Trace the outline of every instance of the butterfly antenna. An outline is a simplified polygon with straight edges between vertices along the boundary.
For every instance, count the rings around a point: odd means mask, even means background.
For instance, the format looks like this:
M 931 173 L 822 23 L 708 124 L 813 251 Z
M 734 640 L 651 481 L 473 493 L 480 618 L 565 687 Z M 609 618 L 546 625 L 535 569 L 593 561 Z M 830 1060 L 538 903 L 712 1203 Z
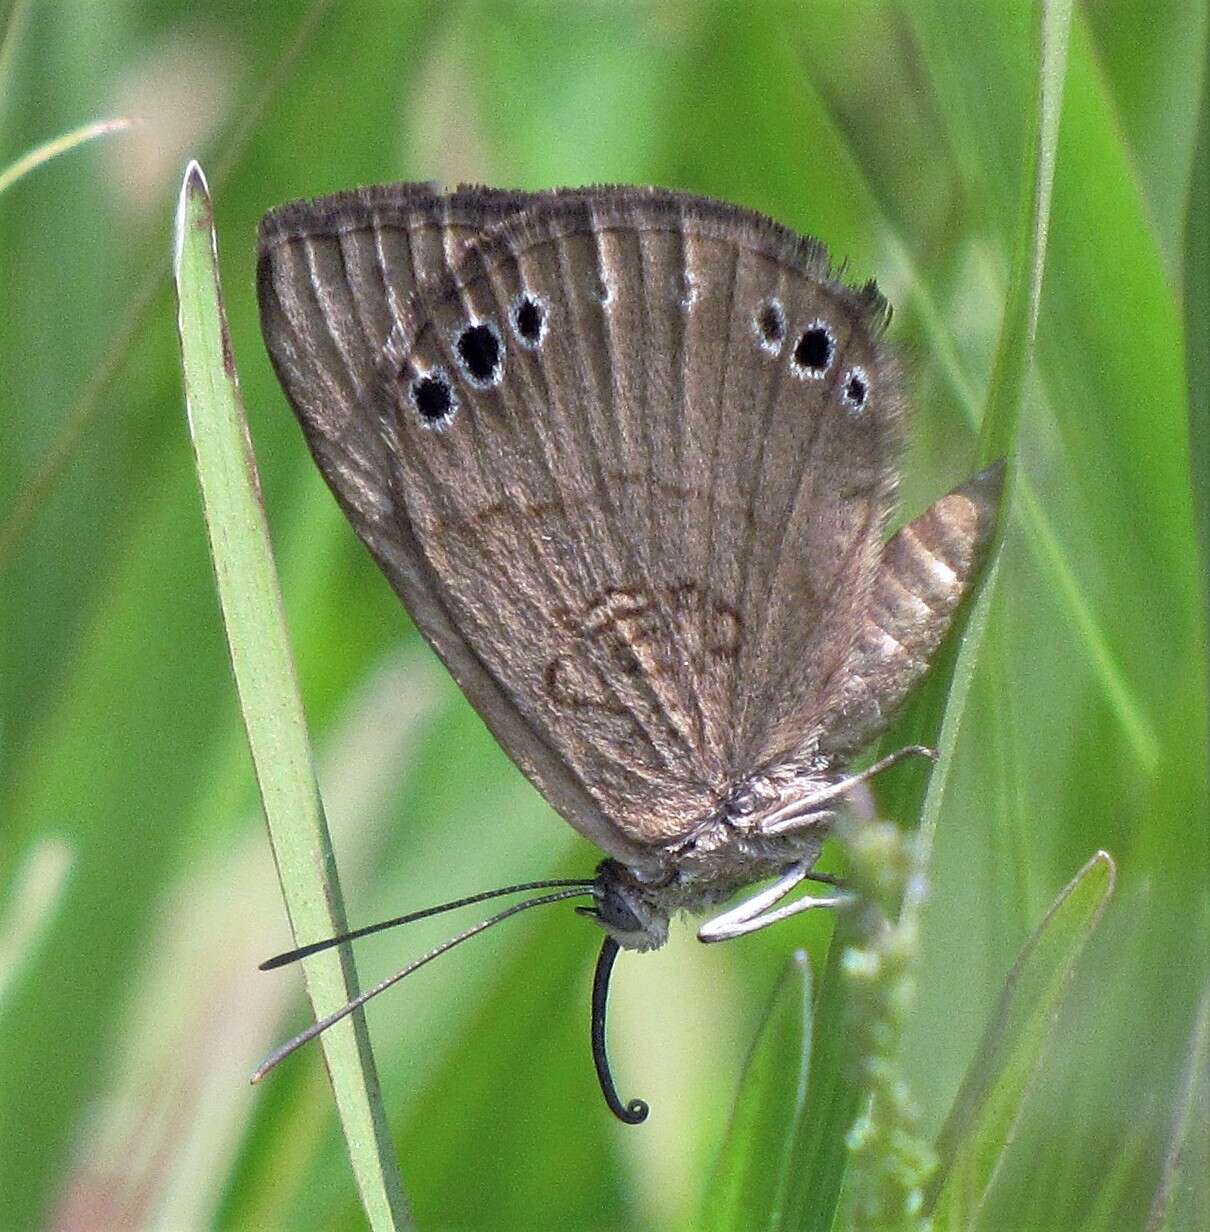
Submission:
M 567 887 L 580 887 L 586 890 L 595 884 L 594 879 L 553 879 L 507 886 L 455 900 L 373 924 L 278 954 L 260 963 L 258 969 L 264 971 L 276 969 L 343 943 L 395 927 L 427 918 L 509 894 L 543 889 Z
M 462 943 L 513 916 L 534 907 L 549 904 L 592 893 L 591 882 L 512 905 L 439 945 L 395 974 L 387 978 L 355 997 L 338 1010 L 320 1019 L 270 1054 L 251 1076 L 251 1083 L 257 1083 L 280 1062 L 315 1037 L 418 969 Z M 489 897 L 507 892 L 499 889 L 479 897 Z M 431 910 L 429 914 L 464 903 L 458 903 Z M 464 902 L 480 901 L 475 897 Z
M 592 995 L 591 1026 L 591 1042 L 593 1058 L 601 1088 L 607 1104 L 616 1117 L 627 1124 L 638 1124 L 643 1122 L 649 1114 L 649 1105 L 641 1099 L 633 1099 L 623 1105 L 614 1084 L 607 1057 L 605 1041 L 606 1010 L 609 984 L 613 966 L 620 946 L 613 937 L 607 935 L 605 939 L 596 964 Z

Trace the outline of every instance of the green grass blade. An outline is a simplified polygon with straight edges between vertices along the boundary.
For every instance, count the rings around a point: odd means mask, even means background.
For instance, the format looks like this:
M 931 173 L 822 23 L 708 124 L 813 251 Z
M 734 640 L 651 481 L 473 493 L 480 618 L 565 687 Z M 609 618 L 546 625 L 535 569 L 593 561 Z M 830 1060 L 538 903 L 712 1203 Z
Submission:
M 1147 1232 L 1190 1232 L 1210 1226 L 1210 981 L 1204 987 L 1190 1035 L 1187 1060 L 1173 1116 L 1172 1129 L 1160 1182 L 1147 1223 Z M 1210 916 L 1209 912 L 1202 922 L 1197 951 L 1205 955 L 1210 937 Z
M 1063 605 L 1075 633 L 1074 646 L 1087 658 L 1138 759 L 1149 772 L 1159 764 L 1160 752 L 1154 717 L 1109 637 L 1109 630 L 1088 587 L 1088 580 L 1079 576 L 1072 558 L 1072 547 L 1060 538 L 1061 516 L 1041 503 L 1032 475 L 1021 474 L 1014 477 L 1014 511 L 1023 523 L 1024 539 Z M 880 279 L 901 287 L 899 310 L 916 318 L 926 349 L 949 388 L 956 405 L 973 430 L 977 432 L 985 403 L 967 373 L 968 361 L 963 358 L 960 332 L 948 318 L 918 256 L 895 230 L 891 217 L 896 213 L 889 199 L 877 200 L 878 168 L 864 168 L 853 172 L 854 184 L 845 186 L 866 209 L 880 213 L 881 241 L 886 249 Z M 942 48 L 946 59 L 953 55 L 955 9 L 961 6 L 915 2 L 904 7 L 924 29 L 928 45 Z M 971 109 L 958 100 L 947 123 L 953 125 Z M 1045 374 L 1033 374 L 1043 402 L 1050 400 Z M 848 73 L 852 62 L 847 55 L 841 57 L 842 71 Z M 934 80 L 934 86 L 944 95 L 947 83 Z M 864 142 L 857 142 L 853 149 L 859 156 Z M 1057 117 L 1057 100 L 1051 111 Z
M 1030 361 L 1045 257 L 1046 226 L 1058 136 L 1057 127 L 1066 50 L 1065 24 L 1070 21 L 1070 3 L 1043 4 L 1036 114 L 1031 125 L 1034 160 L 1023 211 L 1020 246 L 1006 308 L 997 365 L 983 419 L 981 453 L 984 460 L 1012 453 Z M 845 1067 L 849 1060 L 837 945 L 832 946 L 816 1009 L 817 1048 L 813 1065 L 819 1080 L 809 1091 L 807 1112 L 796 1143 L 801 1182 L 791 1192 L 792 1226 L 811 1230 L 831 1228 L 846 1163 L 844 1141 L 858 1107 L 858 1089 Z M 904 742 L 934 743 L 942 755 L 925 788 L 920 774 L 900 774 L 896 791 L 882 798 L 889 815 L 902 819 L 919 815 L 925 861 L 936 829 L 952 757 L 994 594 L 999 562 L 994 558 L 980 583 L 977 596 L 960 617 L 944 651 L 900 729 L 913 733 Z M 911 931 L 920 902 L 906 904 L 904 926 Z M 996 548 L 1007 524 L 1002 511 Z
M 289 648 L 284 616 L 221 297 L 210 197 L 200 167 L 191 163 L 184 180 L 177 219 L 174 269 L 179 308 L 179 328 L 188 414 L 221 605 L 244 720 L 293 933 L 299 944 L 346 930 L 346 924 Z M 395 1162 L 363 1017 L 358 1012 L 320 1037 L 366 1216 L 375 1230 L 409 1226 L 407 1207 Z M 335 1010 L 357 993 L 356 974 L 346 946 L 305 961 L 306 986 L 317 1017 Z
M 1100 1177 L 1094 1202 L 1087 1216 L 1081 1224 L 1080 1232 L 1118 1232 L 1122 1226 L 1120 1208 L 1129 1195 L 1144 1159 L 1152 1144 L 1152 1124 L 1149 1108 L 1144 1108 L 1123 1144 Z
M 703 1232 L 750 1232 L 787 1226 L 783 1221 L 789 1177 L 802 1166 L 793 1149 L 806 1105 L 812 1050 L 812 985 L 808 956 L 801 950 L 792 955 L 770 1001 L 741 1077 L 737 1098 L 721 1153 L 704 1200 L 701 1223 Z
M 125 131 L 131 127 L 132 122 L 129 118 L 120 117 L 92 123 L 80 127 L 35 147 L 0 172 L 0 195 L 19 180 L 47 162 L 85 143 L 108 134 Z
M 1012 461 L 1033 350 L 1045 260 L 1049 210 L 1058 145 L 1058 132 L 1071 14 L 1071 0 L 1042 0 L 1039 9 L 1039 53 L 1035 106 L 1028 125 L 1029 172 L 1026 177 L 1018 237 L 994 367 L 981 425 L 979 455 L 985 463 L 1004 456 L 1009 462 L 998 527 L 989 565 L 965 614 L 960 612 L 949 640 L 899 730 L 912 733 L 900 742 L 934 744 L 942 755 L 923 792 L 921 774 L 901 775 L 892 816 L 917 816 L 930 843 L 947 785 L 949 766 L 987 621 L 998 572 L 998 552 L 1006 530 L 1016 468 Z
M 813 1012 L 814 1030 L 811 1082 L 808 1088 L 806 1105 L 794 1128 L 792 1151 L 797 1166 L 788 1181 L 783 1217 L 779 1227 L 797 1232 L 827 1232 L 833 1225 L 847 1165 L 846 1135 L 857 1115 L 860 1091 L 854 1072 L 857 1057 L 849 1033 L 849 1009 L 842 967 L 844 947 L 835 936 L 829 950 Z
M 127 304 L 106 354 L 77 397 L 52 442 L 23 483 L 21 493 L 0 519 L 0 574 L 4 573 L 69 467 L 89 427 L 104 410 L 103 399 L 121 372 L 154 310 L 154 301 L 165 279 L 161 256 L 157 254 L 141 285 Z M 266 73 L 256 94 L 242 112 L 244 118 L 227 146 L 219 168 L 220 183 L 226 171 L 235 168 L 255 136 L 258 120 L 269 108 L 289 77 L 290 70 L 332 0 L 312 0 Z M 0 88 L 3 84 L 3 61 L 0 57 Z
M 1047 219 L 1058 138 L 1057 116 L 1060 108 L 1071 5 L 1065 0 L 1053 4 L 1044 0 L 1040 8 L 1039 61 L 1035 108 L 1028 130 L 1032 163 L 1026 182 L 1018 244 L 980 437 L 981 461 L 1009 457 L 1008 479 L 990 564 L 977 585 L 975 596 L 960 615 L 929 677 L 898 731 L 912 733 L 904 742 L 934 744 L 941 757 L 925 783 L 919 771 L 901 775 L 882 801 L 889 815 L 901 819 L 918 817 L 926 867 L 945 795 L 952 760 L 993 601 L 999 569 L 999 548 L 1008 525 L 1007 502 L 1011 498 L 1014 450 L 1032 352 L 1046 250 Z M 923 904 L 919 896 L 906 900 L 901 925 L 913 929 Z
M 1077 575 L 1056 530 L 1052 514 L 1044 507 L 1028 474 L 1014 477 L 1014 500 L 1023 525 L 1026 542 L 1066 609 L 1068 618 L 1077 632 L 1076 645 L 1086 655 L 1137 757 L 1148 770 L 1153 770 L 1161 758 L 1154 723 L 1110 645 L 1104 625 Z M 972 429 L 980 423 L 978 396 L 964 369 L 952 333 L 913 259 L 891 235 L 887 239 L 890 257 L 911 294 L 910 308 L 919 318 L 931 352 Z M 994 442 L 988 452 L 995 454 Z
M 1106 853 L 1096 854 L 1066 887 L 1021 952 L 1007 980 L 1001 1000 L 936 1144 L 940 1164 L 927 1194 L 927 1206 L 935 1211 L 938 1229 L 969 1229 L 1010 1141 L 1015 1121 L 1041 1058 L 1075 966 L 1112 893 L 1116 874 L 1115 864 Z
M 1060 119 L 1072 13 L 1072 0 L 1042 0 L 1040 11 L 1040 47 L 1036 105 L 1026 143 L 1034 158 L 1027 181 L 1011 280 L 987 404 L 980 431 L 980 458 L 985 463 L 1014 451 L 1027 378 L 1032 362 L 1040 301 L 1058 145 Z
M 1203 77 L 1198 137 L 1186 209 L 1183 292 L 1184 300 L 1184 333 L 1194 514 L 1199 543 L 1205 631 L 1210 631 L 1210 329 L 1206 328 L 1210 318 L 1210 113 L 1210 30 L 1203 50 L 1207 68 Z
M 1026 185 L 1019 238 L 994 367 L 980 433 L 980 459 L 985 463 L 1004 456 L 1009 462 L 990 566 L 980 582 L 964 624 L 961 612 L 943 654 L 922 691 L 913 718 L 926 743 L 934 736 L 941 759 L 929 777 L 919 816 L 926 843 L 932 843 L 946 788 L 953 752 L 987 624 L 999 569 L 999 550 L 1008 525 L 1007 510 L 1012 499 L 1016 440 L 1025 392 L 1025 380 L 1031 364 L 1045 260 L 1048 218 L 1058 142 L 1058 130 L 1071 12 L 1071 0 L 1042 0 L 1040 7 L 1039 63 L 1035 109 L 1030 125 L 1032 162 Z M 900 818 L 916 814 L 901 799 Z

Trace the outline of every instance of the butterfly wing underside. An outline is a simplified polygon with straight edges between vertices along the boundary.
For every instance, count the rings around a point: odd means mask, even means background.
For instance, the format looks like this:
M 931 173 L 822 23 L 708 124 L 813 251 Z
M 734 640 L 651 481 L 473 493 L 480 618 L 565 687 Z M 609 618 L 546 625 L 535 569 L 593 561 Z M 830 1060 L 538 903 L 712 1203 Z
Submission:
M 876 337 L 884 309 L 873 291 L 855 292 L 830 279 L 822 250 L 752 213 L 676 194 L 623 189 L 446 197 L 406 188 L 289 207 L 264 224 L 259 279 L 263 327 L 275 365 L 327 481 L 420 627 L 507 751 L 571 823 L 610 853 L 637 864 L 717 809 L 733 786 L 759 768 L 810 748 L 836 706 L 877 569 L 898 452 L 897 376 Z
M 836 705 L 823 721 L 819 747 L 828 757 L 842 761 L 866 746 L 884 730 L 909 692 L 924 674 L 984 558 L 993 533 L 1004 474 L 1003 461 L 992 464 L 937 501 L 900 529 L 883 548 L 870 596 Z

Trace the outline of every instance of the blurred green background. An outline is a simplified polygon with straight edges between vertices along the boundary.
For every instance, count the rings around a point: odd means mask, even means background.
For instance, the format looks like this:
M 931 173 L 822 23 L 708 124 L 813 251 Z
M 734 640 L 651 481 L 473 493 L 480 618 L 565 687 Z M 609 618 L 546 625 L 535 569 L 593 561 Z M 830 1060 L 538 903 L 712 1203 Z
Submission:
M 316 474 L 259 342 L 253 291 L 254 230 L 261 212 L 285 199 L 398 178 L 527 186 L 617 181 L 671 185 L 747 204 L 822 239 L 857 279 L 875 276 L 897 309 L 892 334 L 912 370 L 914 416 L 901 498 L 905 518 L 969 473 L 1015 240 L 1035 61 L 1033 5 L 939 0 L 875 3 L 551 2 L 135 3 L 0 3 L 0 164 L 82 122 L 123 114 L 142 122 L 44 165 L 0 197 L 0 1227 L 357 1228 L 362 1221 L 318 1050 L 298 1054 L 256 1090 L 245 1078 L 266 1050 L 306 1021 L 297 972 L 257 973 L 256 961 L 290 944 L 231 683 L 186 433 L 168 269 L 171 214 L 185 159 L 199 156 L 210 175 L 230 319 L 345 896 L 355 924 L 513 880 L 590 873 L 597 854 L 557 819 L 505 758 L 413 630 Z M 926 1127 L 942 1121 L 1015 953 L 1060 888 L 1098 847 L 1119 861 L 1119 892 L 1081 968 L 1028 1106 L 998 1228 L 1074 1229 L 1102 1206 L 1112 1227 L 1143 1227 L 1160 1171 L 1196 1000 L 1207 977 L 1208 820 L 1204 566 L 1194 530 L 1210 477 L 1190 462 L 1191 390 L 1196 451 L 1206 449 L 1206 309 L 1205 196 L 1205 0 L 1076 3 L 1035 364 L 1019 439 L 1022 476 L 994 609 L 937 837 L 907 1064 Z M 748 1045 L 787 953 L 805 944 L 819 968 L 831 921 L 808 917 L 724 947 L 701 947 L 684 926 L 661 953 L 621 960 L 614 986 L 610 1043 L 621 1092 L 651 1100 L 650 1123 L 630 1130 L 605 1113 L 587 1054 L 587 998 L 598 932 L 560 907 L 519 920 L 442 960 L 368 1009 L 404 1178 L 421 1228 L 694 1228 Z M 361 943 L 362 979 L 383 976 L 450 930 L 441 921 Z

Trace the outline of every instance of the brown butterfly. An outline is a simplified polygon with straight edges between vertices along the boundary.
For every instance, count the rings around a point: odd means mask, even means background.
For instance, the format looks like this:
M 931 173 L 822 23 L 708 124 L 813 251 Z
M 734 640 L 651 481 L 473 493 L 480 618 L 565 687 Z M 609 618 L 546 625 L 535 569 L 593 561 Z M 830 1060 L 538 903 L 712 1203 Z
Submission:
M 258 286 L 264 340 L 317 463 L 349 519 L 425 636 L 511 758 L 573 827 L 608 853 L 591 881 L 533 883 L 445 905 L 439 911 L 517 889 L 558 887 L 558 892 L 516 905 L 445 944 L 439 951 L 528 906 L 590 893 L 605 937 L 594 984 L 593 1054 L 610 1109 L 630 1123 L 644 1119 L 647 1105 L 618 1099 L 605 1058 L 603 1009 L 616 950 L 662 946 L 674 911 L 702 912 L 762 878 L 774 883 L 699 927 L 704 942 L 737 937 L 840 896 L 786 898 L 811 872 L 844 795 L 917 747 L 907 748 L 852 776 L 845 764 L 878 735 L 927 666 L 972 578 L 994 523 L 1003 467 L 989 467 L 885 540 L 901 452 L 903 377 L 880 336 L 890 311 L 872 283 L 855 290 L 834 279 L 822 247 L 747 209 L 670 191 L 625 186 L 521 192 L 399 184 L 282 206 L 261 222 Z M 268 1065 L 351 1009 L 347 1007 L 274 1054 Z M 315 951 L 331 941 L 283 955 L 271 966 Z M 420 963 L 357 998 L 358 1005 Z

